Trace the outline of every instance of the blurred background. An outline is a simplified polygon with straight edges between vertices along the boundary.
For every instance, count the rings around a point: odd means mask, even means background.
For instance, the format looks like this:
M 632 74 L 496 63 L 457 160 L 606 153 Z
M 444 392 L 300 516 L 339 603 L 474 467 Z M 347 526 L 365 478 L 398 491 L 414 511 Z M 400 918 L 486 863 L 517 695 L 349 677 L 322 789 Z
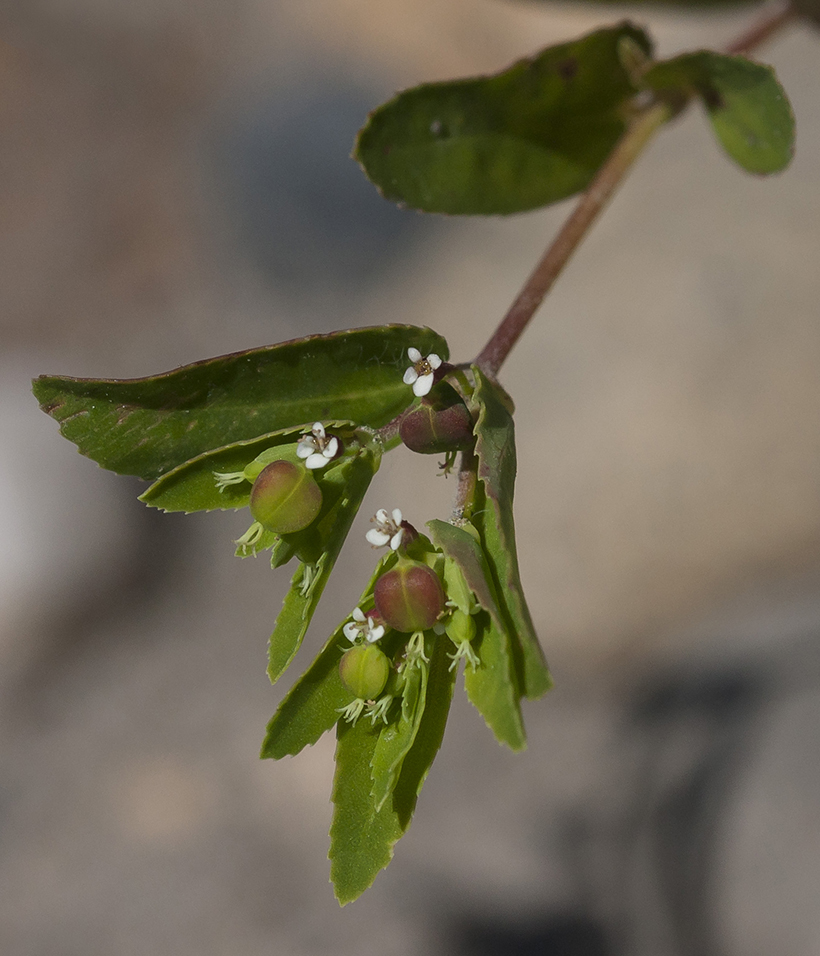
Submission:
M 569 267 L 500 377 L 518 404 L 519 477 L 516 501 L 524 585 L 558 686 L 526 711 L 530 749 L 518 757 L 500 749 L 462 695 L 457 697 L 444 746 L 393 864 L 360 901 L 340 910 L 326 880 L 333 740 L 278 764 L 256 759 L 265 724 L 291 680 L 269 687 L 264 648 L 290 574 L 231 556 L 245 515 L 160 516 L 136 502 L 140 482 L 104 473 L 63 440 L 28 391 L 37 373 L 129 377 L 295 336 L 390 321 L 429 325 L 446 336 L 459 361 L 477 353 L 572 203 L 509 219 L 453 220 L 401 212 L 382 201 L 347 155 L 368 110 L 409 84 L 501 69 L 515 59 L 622 17 L 623 8 L 475 0 L 139 0 L 32 0 L 4 6 L 0 47 L 0 687 L 0 951 L 9 956 L 110 956 L 516 954 L 667 956 L 815 956 L 820 949 L 820 642 L 820 163 L 820 34 L 794 25 L 758 55 L 775 66 L 797 113 L 798 155 L 784 175 L 764 180 L 740 173 L 718 151 L 697 109 L 660 135 Z M 374 561 L 362 535 L 375 508 L 400 506 L 412 522 L 448 514 L 454 483 L 435 476 L 434 462 L 400 450 L 386 458 L 294 669 L 296 675 L 356 599 Z M 718 15 L 626 10 L 655 34 L 662 55 L 727 41 L 756 16 L 749 7 Z

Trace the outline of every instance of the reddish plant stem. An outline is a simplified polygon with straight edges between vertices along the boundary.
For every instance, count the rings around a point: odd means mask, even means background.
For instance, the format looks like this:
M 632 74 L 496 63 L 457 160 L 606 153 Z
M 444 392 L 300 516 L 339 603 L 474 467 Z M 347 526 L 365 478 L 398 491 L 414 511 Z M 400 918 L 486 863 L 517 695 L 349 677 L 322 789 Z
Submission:
M 487 374 L 495 378 L 500 368 L 568 261 L 654 134 L 672 115 L 672 109 L 661 103 L 652 103 L 637 114 L 582 196 L 574 210 L 544 254 L 505 316 L 474 362 Z M 724 52 L 730 55 L 745 54 L 766 41 L 793 18 L 794 11 L 789 2 L 769 9 L 760 21 L 726 47 Z
M 671 116 L 671 110 L 664 104 L 654 104 L 637 116 L 585 191 L 572 214 L 562 227 L 520 292 L 497 329 L 474 362 L 487 374 L 494 377 L 566 264 L 653 134 Z
M 766 11 L 766 15 L 750 27 L 748 31 L 736 38 L 724 48 L 724 53 L 731 55 L 744 55 L 760 46 L 789 22 L 796 17 L 796 12 L 790 2 L 785 2 L 771 7 Z
M 466 450 L 461 453 L 458 477 L 458 482 L 453 512 L 453 518 L 458 519 L 472 517 L 472 504 L 475 496 L 477 477 L 477 458 L 472 450 Z

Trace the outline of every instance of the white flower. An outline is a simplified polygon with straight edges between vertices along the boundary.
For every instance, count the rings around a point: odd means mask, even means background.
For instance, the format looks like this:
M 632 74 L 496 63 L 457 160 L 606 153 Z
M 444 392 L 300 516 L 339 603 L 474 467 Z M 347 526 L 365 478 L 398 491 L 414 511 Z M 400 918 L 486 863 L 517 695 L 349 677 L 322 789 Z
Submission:
M 380 624 L 375 624 L 374 619 L 365 615 L 358 606 L 352 612 L 353 621 L 344 624 L 343 631 L 344 635 L 353 643 L 362 636 L 367 643 L 373 643 L 379 640 L 385 634 L 385 627 Z
M 398 550 L 404 535 L 404 530 L 401 526 L 403 518 L 400 509 L 394 509 L 390 517 L 385 509 L 379 509 L 372 520 L 376 525 L 366 533 L 366 540 L 375 547 L 381 547 L 389 544 L 392 550 Z
M 437 354 L 432 353 L 425 357 L 415 347 L 409 347 L 408 356 L 413 365 L 404 372 L 403 380 L 405 384 L 412 385 L 414 394 L 418 397 L 422 397 L 430 391 L 434 382 L 434 372 L 442 365 L 442 360 Z
M 337 455 L 339 447 L 338 439 L 334 436 L 326 436 L 325 430 L 321 422 L 316 422 L 312 427 L 311 432 L 303 435 L 297 446 L 296 454 L 300 458 L 305 459 L 305 467 L 311 470 L 323 468 Z

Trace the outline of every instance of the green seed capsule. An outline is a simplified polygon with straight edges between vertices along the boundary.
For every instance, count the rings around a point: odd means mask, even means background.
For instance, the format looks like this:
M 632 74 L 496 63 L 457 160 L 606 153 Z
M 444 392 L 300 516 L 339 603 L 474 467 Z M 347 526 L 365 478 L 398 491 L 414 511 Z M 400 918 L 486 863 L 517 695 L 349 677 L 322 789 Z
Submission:
M 476 635 L 476 627 L 474 619 L 471 615 L 465 613 L 459 609 L 455 609 L 445 628 L 447 634 L 456 645 L 472 642 Z
M 339 663 L 339 672 L 344 685 L 360 700 L 375 700 L 385 688 L 390 672 L 390 663 L 385 654 L 374 644 L 363 644 L 354 646 L 345 652 Z
M 302 465 L 279 459 L 266 466 L 255 480 L 250 497 L 250 510 L 254 519 L 266 529 L 275 533 L 284 534 L 302 530 L 313 522 L 321 510 L 322 502 L 321 490 L 310 472 Z
M 379 578 L 374 586 L 374 597 L 377 612 L 387 625 L 404 634 L 425 630 L 433 626 L 444 607 L 446 596 L 438 576 L 428 565 L 404 559 L 394 568 Z

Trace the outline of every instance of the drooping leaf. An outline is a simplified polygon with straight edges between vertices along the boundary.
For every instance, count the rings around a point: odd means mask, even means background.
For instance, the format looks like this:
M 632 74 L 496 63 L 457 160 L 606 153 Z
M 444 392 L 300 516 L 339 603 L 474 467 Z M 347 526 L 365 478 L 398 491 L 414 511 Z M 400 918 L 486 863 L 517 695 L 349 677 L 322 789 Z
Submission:
M 793 155 L 795 127 L 793 114 L 787 96 L 771 68 L 739 56 L 729 56 L 709 51 L 699 51 L 654 64 L 643 77 L 646 85 L 657 91 L 677 89 L 698 95 L 703 103 L 717 137 L 727 154 L 748 172 L 763 174 L 778 172 L 788 165 Z
M 413 401 L 412 391 L 402 382 L 409 346 L 448 357 L 447 343 L 432 330 L 407 326 L 386 326 L 313 336 L 276 345 L 214 358 L 143 379 L 103 380 L 42 376 L 33 382 L 33 391 L 43 409 L 60 423 L 62 434 L 77 445 L 80 452 L 113 471 L 152 480 L 209 451 L 308 422 L 353 419 L 360 425 L 381 427 Z
M 393 804 L 403 831 L 409 827 L 421 790 L 434 760 L 441 746 L 449 713 L 457 673 L 455 669 L 451 670 L 446 641 L 436 640 L 430 655 L 429 671 L 427 682 L 426 703 L 412 747 L 403 762 L 400 775 L 393 792 Z
M 415 740 L 425 708 L 428 682 L 428 664 L 421 660 L 408 668 L 403 687 L 400 714 L 381 729 L 371 764 L 371 773 L 373 780 L 372 797 L 376 811 L 380 810 L 395 788 L 403 763 Z
M 475 616 L 477 635 L 471 644 L 481 662 L 477 668 L 466 667 L 464 673 L 465 690 L 469 699 L 483 717 L 499 742 L 507 745 L 515 752 L 526 748 L 526 737 L 520 707 L 521 693 L 513 655 L 512 642 L 506 630 L 500 629 L 486 611 Z
M 371 885 L 381 869 L 387 866 L 392 858 L 394 845 L 405 831 L 391 800 L 386 801 L 380 811 L 376 811 L 371 794 L 372 782 L 370 766 L 379 737 L 379 728 L 366 719 L 360 719 L 354 726 L 344 720 L 337 724 L 336 768 L 333 789 L 334 814 L 330 832 L 331 877 L 336 897 L 341 905 L 353 901 Z
M 449 670 L 445 641 L 434 641 L 430 657 L 426 704 L 412 746 L 403 761 L 398 781 L 390 798 L 385 800 L 380 810 L 376 810 L 371 791 L 372 785 L 371 766 L 380 734 L 379 726 L 374 727 L 369 720 L 361 719 L 353 726 L 343 721 L 337 725 L 336 771 L 333 790 L 334 816 L 331 828 L 331 876 L 337 898 L 342 905 L 355 899 L 371 885 L 378 874 L 391 860 L 395 844 L 409 827 L 421 789 L 442 742 L 453 691 L 455 672 Z
M 331 636 L 318 656 L 287 694 L 269 723 L 261 751 L 261 757 L 276 759 L 299 753 L 304 747 L 312 745 L 337 722 L 341 708 L 351 701 L 351 693 L 343 684 L 339 675 L 338 665 L 343 653 L 352 645 L 343 632 L 344 621 Z M 396 563 L 396 553 L 391 551 L 379 562 L 369 583 L 362 594 L 358 606 L 365 612 L 373 607 L 373 591 L 377 578 Z M 391 652 L 394 648 L 386 643 L 385 650 Z M 390 634 L 383 641 L 390 641 Z
M 252 484 L 249 480 L 219 486 L 216 475 L 239 473 L 262 452 L 275 449 L 278 457 L 298 462 L 295 450 L 300 434 L 310 430 L 312 423 L 294 426 L 250 440 L 211 450 L 178 466 L 155 481 L 139 498 L 142 502 L 167 512 L 183 512 L 188 513 L 217 510 L 235 510 L 247 507 Z M 332 435 L 343 429 L 349 435 L 351 422 L 326 422 L 325 426 Z
M 517 557 L 513 505 L 516 459 L 513 418 L 509 408 L 509 398 L 474 366 L 476 386 L 473 397 L 476 420 L 476 454 L 478 461 L 479 493 L 484 500 L 477 500 L 474 521 L 480 532 L 487 561 L 497 584 L 497 594 L 513 633 L 517 636 L 521 654 L 521 679 L 523 692 L 528 698 L 537 699 L 550 689 L 552 682 L 532 621 L 521 584 Z M 513 654 L 518 649 L 513 642 Z
M 312 555 L 299 551 L 301 563 L 295 574 L 279 615 L 269 642 L 268 676 L 273 684 L 290 663 L 300 646 L 337 558 L 371 480 L 379 465 L 378 451 L 369 449 L 350 461 L 333 469 L 322 479 L 323 505 L 319 517 L 307 531 L 316 538 Z M 331 493 L 332 489 L 336 491 L 335 499 Z
M 487 215 L 513 213 L 557 202 L 585 188 L 626 127 L 626 102 L 637 92 L 618 55 L 620 41 L 627 37 L 648 54 L 651 43 L 643 31 L 625 22 L 613 28 L 600 30 L 573 42 L 550 47 L 496 75 L 424 85 L 405 91 L 372 113 L 359 135 L 354 155 L 386 198 L 428 212 Z
M 433 541 L 445 555 L 453 559 L 459 567 L 467 583 L 481 607 L 491 615 L 500 629 L 504 629 L 506 625 L 499 607 L 494 583 L 479 542 L 465 529 L 436 518 L 427 523 Z

